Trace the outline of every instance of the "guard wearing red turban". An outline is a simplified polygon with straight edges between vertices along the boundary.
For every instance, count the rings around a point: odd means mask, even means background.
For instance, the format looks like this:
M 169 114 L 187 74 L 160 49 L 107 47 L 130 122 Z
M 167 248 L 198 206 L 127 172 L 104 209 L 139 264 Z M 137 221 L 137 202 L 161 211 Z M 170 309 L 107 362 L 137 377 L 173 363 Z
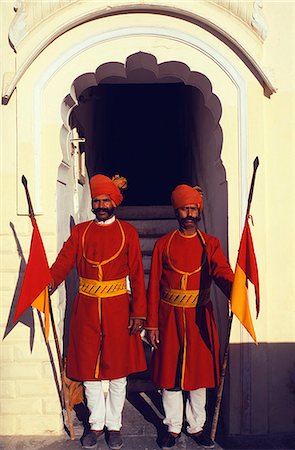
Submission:
M 171 200 L 174 211 L 181 207 L 189 204 L 193 204 L 197 205 L 200 213 L 202 212 L 203 208 L 202 189 L 198 186 L 192 187 L 185 184 L 181 184 L 176 187 L 173 191 L 171 195 Z
M 154 246 L 148 290 L 148 315 L 146 327 L 150 341 L 154 348 L 151 367 L 151 377 L 156 386 L 161 389 L 165 416 L 164 422 L 168 428 L 168 433 L 162 438 L 161 447 L 167 449 L 173 447 L 181 432 L 183 424 L 183 391 L 187 391 L 187 400 L 185 404 L 185 413 L 188 426 L 187 431 L 198 444 L 210 449 L 215 445 L 203 430 L 205 419 L 206 388 L 216 387 L 219 383 L 219 344 L 212 303 L 210 299 L 210 288 L 213 280 L 229 299 L 234 275 L 223 252 L 218 239 L 199 230 L 198 223 L 203 206 L 202 192 L 200 188 L 183 184 L 176 187 L 172 193 L 171 199 L 179 224 L 179 228 L 160 238 Z
M 110 196 L 114 206 L 116 207 L 120 205 L 123 199 L 123 197 L 120 189 L 124 189 L 127 184 L 126 179 L 117 175 L 111 179 L 106 176 L 101 174 L 97 174 L 90 179 L 91 197 L 94 198 L 102 194 L 107 194 Z
M 122 411 L 126 396 L 126 378 L 128 374 L 146 370 L 146 362 L 140 331 L 143 321 L 146 317 L 146 299 L 143 268 L 138 233 L 132 225 L 124 221 L 117 220 L 114 214 L 116 208 L 122 201 L 123 197 L 120 189 L 126 185 L 126 179 L 116 176 L 112 180 L 104 175 L 98 174 L 91 178 L 90 183 L 93 210 L 96 219 L 73 226 L 70 237 L 65 243 L 50 271 L 56 287 L 65 279 L 72 268 L 76 267 L 79 278 L 79 290 L 76 296 L 71 319 L 69 345 L 67 360 L 67 374 L 69 378 L 83 381 L 90 415 L 89 419 L 91 431 L 82 437 L 82 445 L 86 448 L 94 447 L 98 438 L 106 428 L 109 448 L 119 449 L 123 445 L 120 430 L 122 423 Z M 109 380 L 109 388 L 106 398 L 102 388 L 102 380 Z M 128 291 L 128 282 L 131 286 L 131 296 Z

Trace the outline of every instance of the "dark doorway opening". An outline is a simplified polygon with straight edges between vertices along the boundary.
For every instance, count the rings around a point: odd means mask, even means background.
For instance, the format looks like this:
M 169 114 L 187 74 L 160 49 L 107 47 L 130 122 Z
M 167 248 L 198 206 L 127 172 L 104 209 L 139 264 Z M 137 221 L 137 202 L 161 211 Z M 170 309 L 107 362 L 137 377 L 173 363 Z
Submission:
M 180 183 L 190 183 L 192 176 L 191 146 L 186 128 L 188 111 L 187 96 L 191 87 L 180 83 L 174 83 L 162 84 L 103 84 L 89 88 L 82 95 L 89 103 L 91 99 L 93 137 L 86 136 L 86 142 L 91 142 L 92 151 L 86 151 L 86 162 L 90 177 L 96 173 L 104 173 L 110 176 L 118 173 L 128 179 L 128 188 L 124 194 L 124 206 L 170 205 L 170 193 L 175 186 Z

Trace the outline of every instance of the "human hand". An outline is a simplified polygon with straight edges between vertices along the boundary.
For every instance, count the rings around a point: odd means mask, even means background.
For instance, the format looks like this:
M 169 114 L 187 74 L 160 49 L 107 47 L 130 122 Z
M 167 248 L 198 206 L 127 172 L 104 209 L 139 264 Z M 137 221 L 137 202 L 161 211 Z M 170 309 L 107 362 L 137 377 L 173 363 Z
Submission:
M 148 330 L 148 339 L 151 345 L 156 349 L 158 348 L 159 340 L 159 330 Z
M 48 292 L 50 296 L 54 293 L 57 288 L 57 287 L 54 286 L 54 282 L 52 279 L 48 286 Z
M 135 319 L 130 319 L 128 328 L 131 330 L 130 333 L 132 335 L 136 334 L 139 330 L 140 332 L 143 326 L 143 320 L 141 319 L 133 318 Z

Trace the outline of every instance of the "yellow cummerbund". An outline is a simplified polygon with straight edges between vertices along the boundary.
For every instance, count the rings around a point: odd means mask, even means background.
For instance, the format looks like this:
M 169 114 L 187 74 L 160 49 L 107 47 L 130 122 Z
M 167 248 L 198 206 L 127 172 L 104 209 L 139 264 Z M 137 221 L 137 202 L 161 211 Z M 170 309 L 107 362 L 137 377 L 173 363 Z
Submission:
M 89 279 L 80 277 L 79 282 L 79 292 L 87 296 L 103 298 L 112 297 L 127 293 L 126 279 L 125 277 L 121 279 L 116 280 L 102 281 Z
M 165 288 L 162 292 L 161 296 L 161 300 L 174 306 L 187 307 L 195 307 L 200 297 L 202 300 L 202 304 L 206 304 L 210 297 L 210 289 L 202 290 L 181 290 Z

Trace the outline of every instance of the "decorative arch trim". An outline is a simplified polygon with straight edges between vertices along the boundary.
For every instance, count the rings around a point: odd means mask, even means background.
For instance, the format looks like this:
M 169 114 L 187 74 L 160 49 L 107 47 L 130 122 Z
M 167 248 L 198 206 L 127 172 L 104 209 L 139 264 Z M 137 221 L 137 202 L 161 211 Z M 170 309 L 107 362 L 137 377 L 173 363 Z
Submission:
M 54 32 L 49 35 L 32 53 L 14 75 L 2 97 L 2 104 L 7 105 L 18 83 L 28 69 L 45 49 L 55 40 L 70 30 L 84 23 L 102 18 L 120 15 L 144 13 L 154 14 L 177 18 L 191 23 L 204 29 L 226 44 L 244 63 L 262 86 L 265 96 L 270 97 L 276 90 L 276 89 L 257 62 L 253 58 L 236 40 L 222 29 L 209 20 L 198 15 L 190 13 L 178 8 L 171 8 L 163 6 L 147 5 L 126 5 L 128 6 L 113 7 L 107 11 L 97 11 L 83 15 L 71 21 Z

